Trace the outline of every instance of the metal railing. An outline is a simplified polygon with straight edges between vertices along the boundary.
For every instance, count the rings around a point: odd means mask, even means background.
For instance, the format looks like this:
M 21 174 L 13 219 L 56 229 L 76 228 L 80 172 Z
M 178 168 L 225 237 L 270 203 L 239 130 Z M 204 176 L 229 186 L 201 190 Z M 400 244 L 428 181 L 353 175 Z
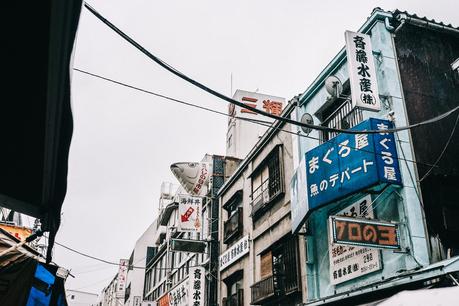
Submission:
M 251 304 L 258 304 L 266 301 L 274 297 L 282 295 L 282 284 L 280 283 L 280 279 L 277 275 L 272 275 L 256 283 L 251 286 Z
M 275 197 L 282 192 L 282 188 L 280 175 L 271 179 L 266 179 L 261 185 L 254 190 L 251 196 L 252 200 L 251 204 L 252 206 L 252 216 L 258 212 L 263 206 L 271 201 Z
M 242 216 L 243 208 L 239 206 L 236 210 L 236 212 L 231 215 L 228 220 L 224 222 L 224 243 L 226 243 L 232 238 L 236 236 L 240 233 L 242 232 Z
M 363 111 L 357 108 L 352 109 L 352 104 L 351 100 L 347 100 L 327 118 L 323 121 L 322 126 L 333 128 L 344 129 L 348 129 L 353 127 L 362 121 L 363 121 Z M 322 143 L 327 141 L 335 137 L 338 133 L 334 132 L 330 132 L 322 131 L 320 134 L 320 142 Z

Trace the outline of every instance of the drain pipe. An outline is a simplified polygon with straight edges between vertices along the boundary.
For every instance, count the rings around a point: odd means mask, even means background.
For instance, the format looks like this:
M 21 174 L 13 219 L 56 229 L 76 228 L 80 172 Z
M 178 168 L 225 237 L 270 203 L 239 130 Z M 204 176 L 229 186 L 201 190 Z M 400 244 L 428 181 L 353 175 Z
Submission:
M 393 32 L 395 29 L 395 27 L 390 24 L 389 17 L 386 17 L 385 19 L 385 23 L 384 21 L 386 29 L 390 32 Z

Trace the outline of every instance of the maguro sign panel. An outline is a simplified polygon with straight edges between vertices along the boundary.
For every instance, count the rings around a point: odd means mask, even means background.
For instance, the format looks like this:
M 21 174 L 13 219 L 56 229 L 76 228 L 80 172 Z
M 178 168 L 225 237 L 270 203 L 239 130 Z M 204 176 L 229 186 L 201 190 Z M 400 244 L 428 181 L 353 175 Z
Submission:
M 179 201 L 179 231 L 186 232 L 200 232 L 202 227 L 202 198 L 187 195 L 185 196 L 180 196 Z
M 312 210 L 365 189 L 374 185 L 383 183 L 401 185 L 401 176 L 394 134 L 383 131 L 393 128 L 393 123 L 386 120 L 371 118 L 360 123 L 352 129 L 361 131 L 370 130 L 381 130 L 381 133 L 371 134 L 350 134 L 342 133 L 329 141 L 305 153 L 306 167 L 306 175 L 308 199 L 308 209 Z

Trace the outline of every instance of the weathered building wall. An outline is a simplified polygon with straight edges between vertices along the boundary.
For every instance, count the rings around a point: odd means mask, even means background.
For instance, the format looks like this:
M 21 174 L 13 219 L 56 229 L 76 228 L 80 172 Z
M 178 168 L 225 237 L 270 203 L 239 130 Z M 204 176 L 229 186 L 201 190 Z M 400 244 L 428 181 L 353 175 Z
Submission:
M 241 288 L 243 292 L 243 305 L 248 305 L 254 301 L 253 286 L 273 275 L 275 270 L 272 257 L 266 256 L 262 259 L 263 254 L 269 253 L 277 247 L 289 241 L 294 241 L 295 251 L 290 253 L 295 255 L 297 262 L 287 267 L 290 280 L 293 273 L 297 278 L 297 289 L 294 284 L 288 293 L 277 293 L 270 297 L 268 291 L 259 293 L 261 296 L 259 305 L 275 305 L 271 303 L 279 303 L 279 297 L 284 305 L 295 305 L 303 301 L 301 292 L 305 292 L 305 280 L 301 280 L 300 262 L 305 262 L 305 254 L 303 237 L 295 237 L 291 235 L 291 218 L 289 185 L 293 172 L 293 165 L 292 138 L 290 134 L 281 131 L 272 134 L 266 133 L 248 156 L 246 160 L 242 162 L 242 167 L 224 188 L 220 195 L 220 219 L 220 255 L 237 243 L 239 237 L 250 236 L 250 249 L 248 254 L 241 257 L 228 267 L 220 271 L 220 304 L 229 299 L 231 287 L 235 279 L 241 279 Z M 282 190 L 271 197 L 261 205 L 253 204 L 258 203 L 256 190 L 260 185 L 256 183 L 257 180 L 264 181 L 268 177 L 263 175 L 267 170 L 267 165 L 277 153 L 281 177 Z M 242 207 L 242 228 L 238 237 L 226 243 L 224 226 L 235 211 L 227 206 L 232 204 Z M 289 125 L 284 125 L 281 129 L 290 130 Z M 269 181 L 273 182 L 274 178 L 269 175 Z M 263 283 L 259 288 L 265 288 Z
M 409 24 L 404 24 L 394 37 L 408 119 L 410 124 L 416 123 L 444 113 L 459 105 L 459 74 L 451 69 L 451 65 L 459 56 L 459 29 L 455 35 Z M 459 143 L 458 130 L 452 137 L 447 149 L 437 165 L 426 178 L 420 182 L 422 196 L 429 232 L 434 235 L 438 234 L 444 246 L 453 249 L 455 254 L 459 254 L 459 240 L 457 236 L 459 232 L 459 176 Z M 454 128 L 457 113 L 448 118 L 432 124 L 413 129 L 411 133 L 417 165 L 418 175 L 417 180 L 422 179 L 430 169 L 442 152 Z

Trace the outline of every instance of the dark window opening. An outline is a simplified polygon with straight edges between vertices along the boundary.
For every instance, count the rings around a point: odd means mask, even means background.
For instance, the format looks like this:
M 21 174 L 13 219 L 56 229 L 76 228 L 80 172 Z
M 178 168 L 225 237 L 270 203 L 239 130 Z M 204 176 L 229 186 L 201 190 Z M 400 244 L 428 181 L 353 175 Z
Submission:
M 254 220 L 268 209 L 270 204 L 280 195 L 284 193 L 283 167 L 282 160 L 282 146 L 277 146 L 268 156 L 260 167 L 256 171 L 252 177 L 252 192 L 251 197 L 252 213 L 251 211 L 252 220 Z

